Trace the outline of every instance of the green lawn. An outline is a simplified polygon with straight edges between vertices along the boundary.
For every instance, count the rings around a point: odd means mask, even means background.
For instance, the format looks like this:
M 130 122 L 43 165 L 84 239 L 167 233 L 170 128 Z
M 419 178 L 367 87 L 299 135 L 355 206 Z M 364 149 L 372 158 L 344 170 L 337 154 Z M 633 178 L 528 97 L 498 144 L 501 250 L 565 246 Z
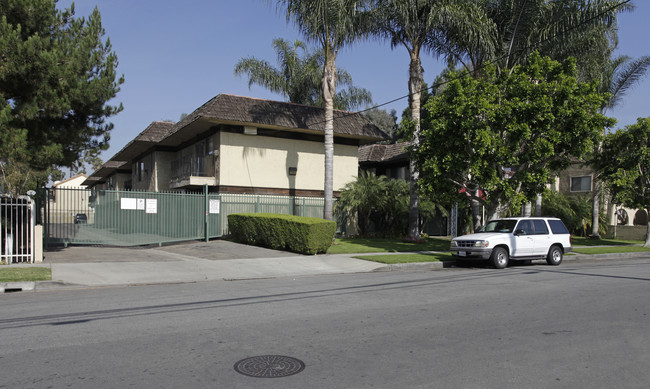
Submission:
M 435 237 L 425 238 L 422 243 L 407 243 L 397 239 L 361 238 L 346 238 L 336 239 L 334 243 L 328 251 L 328 254 L 348 254 L 361 253 L 384 252 L 405 252 L 428 251 L 448 251 L 450 247 L 450 239 Z
M 583 237 L 575 237 L 575 235 L 572 239 L 572 247 L 583 246 L 621 246 L 633 244 L 643 244 L 645 241 L 632 241 L 613 239 L 590 239 Z
M 646 248 L 639 246 L 610 246 L 608 247 L 574 247 L 572 252 L 583 254 L 602 254 L 623 253 L 646 252 L 650 252 L 650 248 Z
M 437 262 L 452 261 L 453 259 L 450 253 L 435 253 L 431 254 L 406 254 L 384 255 L 371 255 L 355 256 L 355 258 L 376 262 L 387 264 L 415 263 L 424 262 Z
M 11 282 L 34 281 L 42 281 L 51 280 L 51 269 L 44 267 L 17 267 L 15 268 L 0 268 L 0 282 Z

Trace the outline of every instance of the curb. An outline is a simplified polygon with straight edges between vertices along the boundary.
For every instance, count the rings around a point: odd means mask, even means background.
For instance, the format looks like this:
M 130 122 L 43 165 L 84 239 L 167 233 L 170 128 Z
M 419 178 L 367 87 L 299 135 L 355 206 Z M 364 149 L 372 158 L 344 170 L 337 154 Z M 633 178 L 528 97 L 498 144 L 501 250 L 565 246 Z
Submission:
M 5 283 L 0 283 L 0 293 L 7 293 L 27 291 L 33 291 L 35 288 L 36 282 L 7 282 Z

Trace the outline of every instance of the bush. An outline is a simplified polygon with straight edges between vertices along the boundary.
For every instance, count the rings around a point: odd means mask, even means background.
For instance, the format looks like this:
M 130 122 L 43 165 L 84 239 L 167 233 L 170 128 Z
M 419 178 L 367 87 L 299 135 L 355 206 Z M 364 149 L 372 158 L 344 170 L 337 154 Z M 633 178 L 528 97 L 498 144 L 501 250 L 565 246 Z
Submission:
M 336 230 L 336 222 L 315 218 L 279 214 L 257 213 L 250 213 L 248 214 L 232 214 L 228 216 L 228 224 L 229 230 L 234 240 L 245 244 L 262 246 L 280 250 L 285 250 L 298 253 L 309 254 L 325 253 L 332 244 Z

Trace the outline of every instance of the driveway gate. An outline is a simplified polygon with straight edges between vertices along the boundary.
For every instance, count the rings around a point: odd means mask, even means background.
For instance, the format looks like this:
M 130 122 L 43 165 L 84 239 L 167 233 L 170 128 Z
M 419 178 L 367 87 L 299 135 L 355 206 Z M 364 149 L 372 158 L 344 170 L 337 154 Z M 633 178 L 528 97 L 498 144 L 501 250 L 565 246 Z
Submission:
M 21 196 L 17 198 L 7 197 L 0 197 L 0 262 L 7 264 L 16 263 L 34 263 L 35 236 L 34 232 L 35 226 L 34 201 L 26 196 Z
M 76 244 L 128 246 L 217 238 L 227 234 L 227 215 L 232 213 L 261 212 L 292 214 L 306 216 L 321 217 L 323 210 L 323 198 L 226 194 L 202 193 L 117 191 L 113 190 L 96 190 L 68 188 L 48 188 L 45 193 L 44 218 L 45 246 Z

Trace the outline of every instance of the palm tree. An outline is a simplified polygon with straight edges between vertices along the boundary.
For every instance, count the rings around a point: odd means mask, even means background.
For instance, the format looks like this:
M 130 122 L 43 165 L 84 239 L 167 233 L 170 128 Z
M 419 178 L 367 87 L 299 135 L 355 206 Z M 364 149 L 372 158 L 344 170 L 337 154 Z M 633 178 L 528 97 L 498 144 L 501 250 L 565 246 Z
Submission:
M 333 130 L 334 126 L 333 115 L 337 79 L 336 64 L 336 57 L 341 48 L 356 41 L 364 35 L 367 2 L 360 0 L 279 0 L 280 4 L 286 6 L 288 20 L 292 19 L 303 34 L 310 40 L 319 42 L 325 54 L 321 84 L 321 93 L 324 105 L 325 116 L 324 133 L 325 170 L 324 189 L 324 219 L 332 220 L 333 202 Z
M 609 98 L 607 102 L 601 109 L 601 113 L 605 113 L 607 110 L 616 106 L 621 102 L 624 95 L 633 87 L 640 82 L 647 72 L 650 67 L 650 56 L 645 56 L 638 59 L 634 60 L 627 56 L 619 56 L 612 59 L 610 56 L 602 70 L 599 83 L 601 92 L 605 92 L 609 94 Z M 592 237 L 599 238 L 600 200 L 602 196 L 602 186 L 600 180 L 594 180 L 592 211 L 592 229 L 591 233 Z M 596 157 L 601 151 L 600 144 L 595 151 Z M 617 46 L 615 44 L 611 51 Z
M 558 61 L 572 56 L 578 60 L 578 69 L 587 69 L 589 63 L 608 51 L 612 37 L 615 36 L 616 14 L 621 11 L 631 9 L 631 6 L 616 0 L 478 0 L 461 0 L 465 12 L 449 19 L 444 40 L 437 45 L 441 54 L 445 55 L 450 61 L 459 63 L 478 76 L 487 63 L 493 63 L 499 71 L 510 71 L 517 65 L 526 63 L 527 59 L 532 52 L 537 51 Z
M 293 44 L 281 38 L 275 38 L 272 45 L 277 55 L 277 68 L 265 60 L 258 59 L 254 57 L 242 58 L 236 63 L 234 71 L 235 75 L 248 74 L 249 89 L 254 83 L 271 91 L 282 95 L 291 102 L 305 105 L 322 106 L 320 87 L 322 77 L 324 58 L 323 50 L 309 50 L 305 43 L 296 40 Z M 334 105 L 336 109 L 349 110 L 356 109 L 364 105 L 372 103 L 370 92 L 363 88 L 353 86 L 352 78 L 344 69 L 337 69 L 337 78 L 339 85 L 346 86 L 346 90 L 339 91 L 334 98 Z
M 434 35 L 442 30 L 442 16 L 445 2 L 438 0 L 378 0 L 375 5 L 374 14 L 375 35 L 390 40 L 392 48 L 404 45 L 410 56 L 408 85 L 409 93 L 410 120 L 414 128 L 411 140 L 411 148 L 418 149 L 420 142 L 421 97 L 424 83 L 423 78 L 423 69 L 420 56 L 423 49 L 427 51 L 433 51 L 437 49 L 430 45 Z M 419 236 L 419 199 L 417 188 L 419 174 L 414 157 L 410 159 L 410 193 L 408 235 L 408 240 L 417 240 Z

